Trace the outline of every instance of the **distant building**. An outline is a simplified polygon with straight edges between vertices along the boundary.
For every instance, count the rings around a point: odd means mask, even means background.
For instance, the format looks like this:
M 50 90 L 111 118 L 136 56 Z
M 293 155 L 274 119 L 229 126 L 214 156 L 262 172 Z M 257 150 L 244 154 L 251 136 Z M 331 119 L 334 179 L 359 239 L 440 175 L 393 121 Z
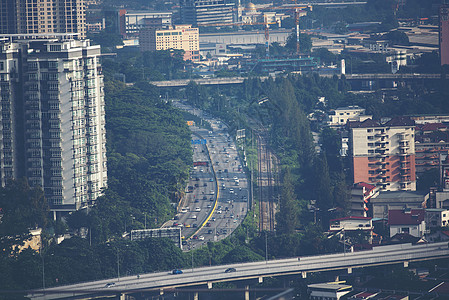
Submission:
M 185 51 L 184 60 L 200 61 L 199 48 L 199 33 L 198 28 L 194 28 L 190 25 L 176 25 L 167 29 L 158 29 L 154 27 L 149 27 L 142 29 L 139 41 L 141 51 L 151 51 L 175 49 Z
M 405 233 L 415 237 L 423 237 L 425 233 L 426 229 L 425 219 L 425 210 L 421 209 L 407 209 L 403 210 L 390 210 L 388 216 L 388 224 L 390 228 L 390 238 L 397 234 Z
M 411 119 L 403 117 L 398 117 L 382 123 L 368 119 L 362 122 L 348 122 L 350 155 L 352 157 L 353 183 L 364 182 L 378 186 L 382 191 L 400 191 L 398 190 L 411 191 L 416 190 L 415 159 L 415 146 L 414 142 L 415 124 Z
M 329 231 L 334 232 L 342 230 L 349 231 L 358 231 L 356 230 L 373 231 L 372 218 L 366 217 L 348 216 L 350 217 L 345 217 L 337 219 L 334 219 L 330 220 L 330 227 Z
M 133 37 L 138 36 L 141 30 L 148 24 L 149 20 L 158 19 L 157 23 L 160 23 L 162 27 L 168 27 L 172 25 L 172 17 L 173 13 L 169 11 L 163 12 L 165 11 L 128 11 L 123 9 L 119 11 L 119 28 L 120 34 L 126 37 Z
M 0 34 L 18 34 L 61 33 L 78 33 L 82 39 L 86 33 L 85 0 L 44 0 L 34 1 L 12 0 L 0 1 Z
M 363 121 L 368 118 L 370 118 L 373 116 L 365 116 L 365 109 L 360 107 L 356 105 L 353 106 L 341 107 L 333 110 L 330 112 L 329 117 L 328 125 L 333 126 L 345 126 L 348 120 L 355 121 Z
M 310 300 L 326 300 L 333 299 L 338 300 L 345 295 L 352 291 L 352 286 L 350 285 L 343 284 L 336 282 L 332 282 L 328 283 L 321 283 L 311 284 L 307 286 L 310 293 Z
M 351 190 L 350 206 L 350 210 L 351 216 L 367 217 L 373 215 L 372 210 L 370 203 L 371 198 L 376 198 L 379 194 L 379 188 L 374 185 L 369 184 L 361 182 L 355 184 Z
M 439 9 L 439 45 L 441 65 L 449 64 L 449 4 L 444 4 L 446 5 L 442 5 Z
M 237 22 L 237 8 L 234 0 L 220 0 L 216 1 L 210 0 L 180 0 L 180 15 L 182 24 L 191 24 L 195 26 L 199 26 L 217 24 L 231 24 Z
M 438 228 L 442 227 L 449 226 L 449 210 L 445 209 L 426 209 L 425 214 L 425 218 L 426 226 L 428 230 L 431 228 Z
M 381 191 L 377 196 L 370 199 L 370 208 L 372 211 L 372 218 L 387 219 L 389 210 L 408 209 L 421 209 L 426 207 L 429 196 L 428 192 L 410 191 Z
M 415 149 L 416 155 L 415 159 L 416 165 L 416 173 L 418 176 L 424 172 L 439 167 L 440 154 L 449 152 L 449 126 L 441 123 L 427 123 L 425 124 L 419 124 L 416 126 L 415 145 Z

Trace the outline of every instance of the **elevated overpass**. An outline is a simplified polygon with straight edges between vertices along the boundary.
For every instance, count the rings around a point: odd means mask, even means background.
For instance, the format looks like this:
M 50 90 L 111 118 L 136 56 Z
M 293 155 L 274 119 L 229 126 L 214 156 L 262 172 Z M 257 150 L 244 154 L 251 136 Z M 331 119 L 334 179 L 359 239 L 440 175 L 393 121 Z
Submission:
M 197 286 L 211 289 L 214 283 L 230 281 L 256 280 L 262 283 L 264 277 L 295 275 L 305 278 L 307 273 L 346 269 L 348 273 L 352 273 L 353 268 L 366 267 L 393 264 L 403 264 L 406 268 L 410 262 L 445 258 L 449 258 L 449 248 L 447 242 L 417 245 L 405 244 L 376 247 L 371 250 L 356 252 L 332 254 L 324 255 L 256 262 L 204 267 L 188 270 L 184 270 L 183 274 L 174 275 L 169 272 L 162 272 L 146 274 L 76 284 L 32 291 L 27 296 L 32 299 L 83 299 L 109 295 L 123 295 L 140 292 L 154 291 L 161 294 L 170 289 L 182 287 Z M 226 268 L 235 268 L 235 272 L 225 273 Z M 109 287 L 106 285 L 113 282 L 114 284 Z
M 347 81 L 373 81 L 384 80 L 390 81 L 401 82 L 421 80 L 437 80 L 441 79 L 441 74 L 419 74 L 413 73 L 415 74 L 349 74 L 345 75 Z M 199 85 L 217 85 L 242 84 L 247 77 L 225 77 L 221 78 L 210 78 L 188 79 L 182 79 L 163 81 L 150 81 L 149 83 L 159 87 L 180 87 L 187 86 L 190 82 L 194 82 Z M 265 76 L 263 77 L 258 77 L 263 81 L 269 78 Z M 324 77 L 331 77 L 334 75 L 321 75 Z M 447 74 L 445 79 L 449 78 Z

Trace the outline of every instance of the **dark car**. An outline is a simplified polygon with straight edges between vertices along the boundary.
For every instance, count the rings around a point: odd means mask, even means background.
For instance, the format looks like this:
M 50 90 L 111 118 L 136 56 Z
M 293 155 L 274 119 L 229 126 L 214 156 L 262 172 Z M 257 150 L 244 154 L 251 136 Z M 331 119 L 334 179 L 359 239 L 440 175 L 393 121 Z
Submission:
M 109 282 L 111 283 L 108 283 L 104 286 L 108 288 L 111 287 L 115 286 L 115 283 L 113 282 Z
M 172 272 L 172 274 L 176 274 L 174 275 L 179 274 L 183 274 L 182 270 L 178 269 L 174 269 Z
M 225 274 L 226 273 L 236 272 L 236 269 L 234 268 L 229 268 L 225 270 Z

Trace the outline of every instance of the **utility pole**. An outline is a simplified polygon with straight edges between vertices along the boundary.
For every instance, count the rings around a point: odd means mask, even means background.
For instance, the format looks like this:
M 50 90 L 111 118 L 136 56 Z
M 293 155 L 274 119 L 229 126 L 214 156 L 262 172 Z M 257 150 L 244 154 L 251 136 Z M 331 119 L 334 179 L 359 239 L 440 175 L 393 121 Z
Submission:
M 266 263 L 268 263 L 268 254 L 267 241 L 267 237 L 268 231 L 265 231 L 265 244 L 266 252 L 265 250 L 266 254 L 265 252 L 266 256 L 265 254 L 266 258 Z

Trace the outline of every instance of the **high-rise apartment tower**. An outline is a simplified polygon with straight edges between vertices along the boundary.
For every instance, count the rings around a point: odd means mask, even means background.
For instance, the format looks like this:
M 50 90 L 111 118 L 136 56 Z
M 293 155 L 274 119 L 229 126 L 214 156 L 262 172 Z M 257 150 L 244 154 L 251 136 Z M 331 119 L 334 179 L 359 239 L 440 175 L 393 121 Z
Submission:
M 25 34 L 48 33 L 79 33 L 81 38 L 85 38 L 86 28 L 85 5 L 85 0 L 0 0 L 0 34 Z
M 397 117 L 385 123 L 378 122 L 368 119 L 362 122 L 355 121 L 348 124 L 350 132 L 349 137 L 349 145 L 352 162 L 354 183 L 365 182 L 379 187 L 381 191 L 416 191 L 415 159 L 415 149 L 414 145 L 415 127 L 414 121 L 408 118 Z
M 55 217 L 60 213 L 72 211 L 93 203 L 107 183 L 105 115 L 104 104 L 103 78 L 99 61 L 100 54 L 100 46 L 91 46 L 88 40 L 77 40 L 75 34 L 62 34 L 42 35 L 0 35 L 0 88 L 1 106 L 0 123 L 1 127 L 0 152 L 0 180 L 4 187 L 8 179 L 26 177 L 31 185 L 42 187 Z

